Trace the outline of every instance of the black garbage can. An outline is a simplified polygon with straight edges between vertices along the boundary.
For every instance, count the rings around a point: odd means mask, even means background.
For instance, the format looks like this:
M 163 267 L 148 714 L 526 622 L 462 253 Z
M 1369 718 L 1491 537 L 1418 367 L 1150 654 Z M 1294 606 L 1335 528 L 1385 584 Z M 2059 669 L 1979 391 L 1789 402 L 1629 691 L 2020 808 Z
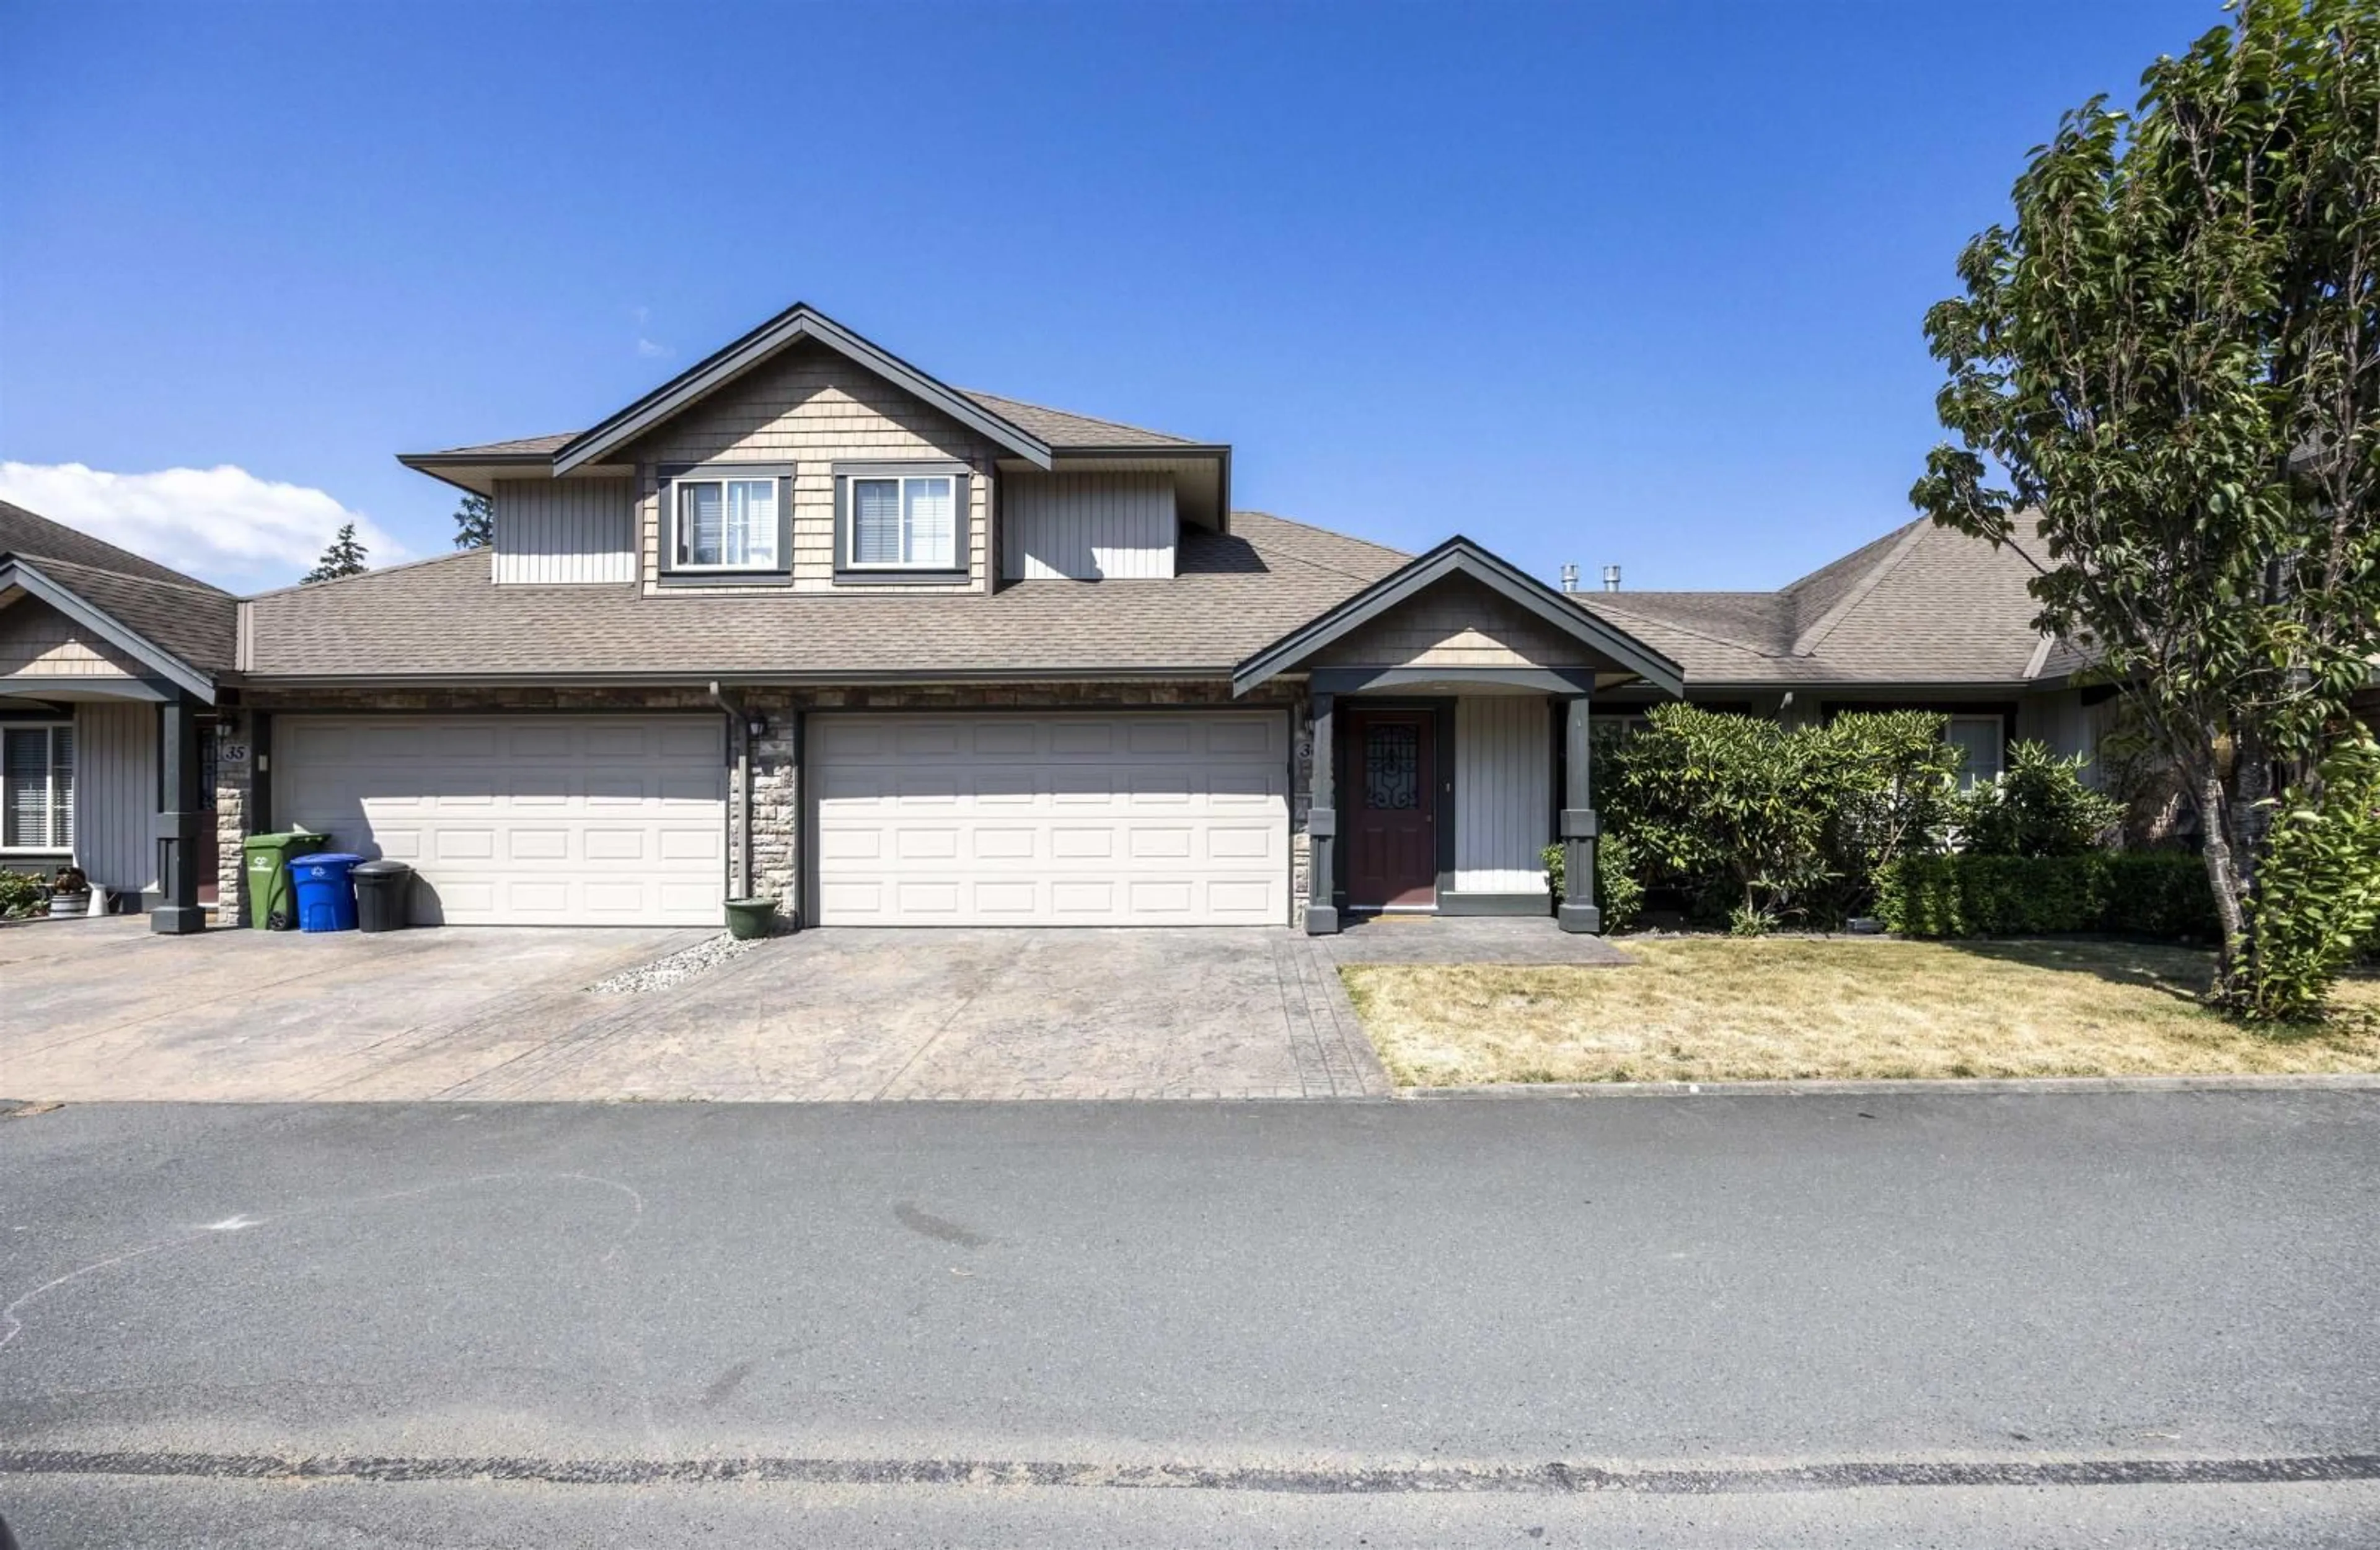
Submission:
M 409 902 L 414 871 L 407 863 L 380 858 L 356 865 L 350 871 L 357 901 L 358 927 L 365 933 L 403 929 L 409 925 Z

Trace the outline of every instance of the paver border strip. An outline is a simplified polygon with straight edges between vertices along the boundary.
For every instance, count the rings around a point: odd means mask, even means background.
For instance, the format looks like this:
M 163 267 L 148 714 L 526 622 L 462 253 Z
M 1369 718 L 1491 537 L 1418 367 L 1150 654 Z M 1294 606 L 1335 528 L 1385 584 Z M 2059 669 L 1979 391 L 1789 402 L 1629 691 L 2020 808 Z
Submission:
M 1419 1100 L 1463 1098 L 1610 1098 L 1682 1096 L 1855 1096 L 1902 1094 L 2027 1095 L 2322 1090 L 2380 1091 L 2380 1072 L 2131 1076 L 2065 1078 L 1973 1078 L 1830 1080 L 1754 1080 L 1721 1082 L 1523 1083 L 1397 1088 L 1398 1098 Z

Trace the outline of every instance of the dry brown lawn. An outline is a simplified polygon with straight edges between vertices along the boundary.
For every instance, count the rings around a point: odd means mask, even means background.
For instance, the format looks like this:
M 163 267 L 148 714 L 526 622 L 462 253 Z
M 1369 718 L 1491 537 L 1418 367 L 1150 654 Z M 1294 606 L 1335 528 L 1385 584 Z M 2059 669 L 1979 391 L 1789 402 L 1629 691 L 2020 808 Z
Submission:
M 2022 1077 L 2380 1072 L 2380 976 L 2357 975 L 2339 987 L 2337 1018 L 2319 1027 L 2272 1032 L 2245 1030 L 2201 1010 L 2192 999 L 2209 975 L 2210 954 L 2179 948 L 2107 942 L 2020 941 L 1947 944 L 1862 939 L 1686 938 L 1621 942 L 1636 963 L 1629 967 L 1350 965 L 1342 969 L 1355 1006 L 1390 1073 L 1401 1085 L 1433 1086 L 1492 1083 Z

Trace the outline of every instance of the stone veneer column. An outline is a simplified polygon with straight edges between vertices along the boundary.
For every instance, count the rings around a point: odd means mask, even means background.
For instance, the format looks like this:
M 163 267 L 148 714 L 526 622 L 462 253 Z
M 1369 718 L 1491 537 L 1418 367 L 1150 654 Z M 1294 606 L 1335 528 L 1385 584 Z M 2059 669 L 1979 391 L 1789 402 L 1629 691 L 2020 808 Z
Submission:
M 754 895 L 776 899 L 782 918 L 799 926 L 801 907 L 799 854 L 801 834 L 799 778 L 802 724 L 799 709 L 781 707 L 755 712 L 764 721 L 764 731 L 749 739 L 750 781 L 749 855 L 753 877 L 746 885 Z
M 213 923 L 220 927 L 239 926 L 248 924 L 244 903 L 245 861 L 242 842 L 253 830 L 253 779 L 256 748 L 244 729 L 227 719 L 217 727 L 217 775 L 213 806 L 218 854 L 216 878 L 217 905 Z

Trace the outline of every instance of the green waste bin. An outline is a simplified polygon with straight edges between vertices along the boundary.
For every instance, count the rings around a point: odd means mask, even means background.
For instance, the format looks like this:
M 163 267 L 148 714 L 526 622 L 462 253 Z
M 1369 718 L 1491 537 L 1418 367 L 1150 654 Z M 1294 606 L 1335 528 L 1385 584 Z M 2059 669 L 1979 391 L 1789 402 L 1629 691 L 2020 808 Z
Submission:
M 322 852 L 332 843 L 332 836 L 307 832 L 255 834 L 243 841 L 246 900 L 249 922 L 257 928 L 289 929 L 296 924 L 294 892 L 287 863 L 300 856 Z

